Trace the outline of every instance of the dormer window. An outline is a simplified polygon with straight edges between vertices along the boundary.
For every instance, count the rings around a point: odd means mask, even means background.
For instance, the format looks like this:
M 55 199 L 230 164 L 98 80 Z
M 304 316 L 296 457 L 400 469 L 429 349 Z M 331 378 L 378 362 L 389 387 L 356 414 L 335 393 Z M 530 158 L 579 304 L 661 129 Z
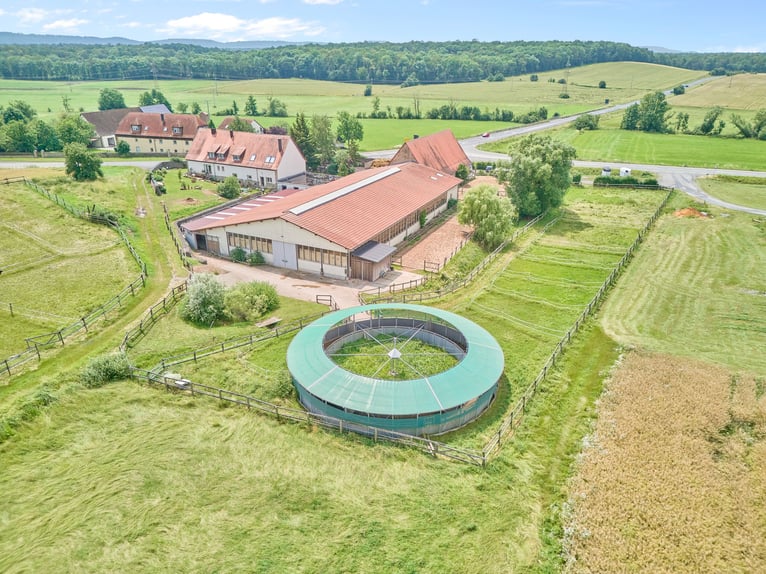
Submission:
M 216 158 L 219 160 L 225 160 L 226 154 L 224 153 L 220 153 L 220 152 L 216 154 Z
M 172 129 L 172 133 L 175 135 L 182 135 L 183 133 L 183 127 L 181 126 L 174 126 Z
M 235 162 L 240 162 L 242 159 L 243 158 L 239 155 L 233 154 L 232 156 L 232 160 Z
M 210 150 L 207 154 L 208 159 L 215 159 L 216 155 L 215 152 L 211 151 Z
M 132 124 L 131 127 L 132 132 L 140 132 L 141 130 L 141 125 L 139 124 Z

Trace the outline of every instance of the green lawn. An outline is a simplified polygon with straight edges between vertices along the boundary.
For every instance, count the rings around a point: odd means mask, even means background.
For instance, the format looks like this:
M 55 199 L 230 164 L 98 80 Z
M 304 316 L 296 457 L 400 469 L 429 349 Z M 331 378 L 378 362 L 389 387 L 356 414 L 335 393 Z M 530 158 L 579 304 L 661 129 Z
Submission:
M 727 169 L 766 170 L 766 141 L 686 135 L 655 134 L 615 129 L 603 129 L 579 132 L 570 129 L 553 132 L 554 137 L 565 140 L 577 149 L 577 159 L 610 162 L 643 163 L 665 165 L 680 165 Z
M 719 199 L 735 204 L 758 209 L 766 209 L 766 178 L 740 178 L 728 176 L 717 176 L 713 177 L 703 178 L 697 180 L 699 184 L 708 194 Z
M 725 211 L 709 206 L 712 218 L 679 218 L 669 214 L 663 217 L 603 308 L 602 320 L 605 330 L 620 342 L 662 352 L 699 358 L 725 365 L 732 369 L 766 373 L 766 354 L 755 351 L 766 347 L 766 222 L 751 215 Z M 675 207 L 681 207 L 691 203 L 686 197 L 676 199 Z

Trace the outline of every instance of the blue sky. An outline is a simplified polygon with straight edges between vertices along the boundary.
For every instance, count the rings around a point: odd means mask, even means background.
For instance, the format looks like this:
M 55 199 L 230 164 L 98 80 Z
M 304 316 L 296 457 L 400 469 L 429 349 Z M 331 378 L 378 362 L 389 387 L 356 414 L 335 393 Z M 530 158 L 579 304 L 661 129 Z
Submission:
M 281 40 L 301 42 L 410 41 L 482 40 L 486 41 L 541 40 L 608 40 L 625 42 L 637 46 L 657 46 L 686 51 L 749 51 L 766 52 L 766 2 L 762 0 L 530 0 L 270 0 L 186 0 L 182 2 L 146 0 L 4 0 L 0 5 L 0 30 L 22 33 L 104 36 L 118 36 L 144 41 L 172 38 L 196 38 L 223 41 L 248 40 Z

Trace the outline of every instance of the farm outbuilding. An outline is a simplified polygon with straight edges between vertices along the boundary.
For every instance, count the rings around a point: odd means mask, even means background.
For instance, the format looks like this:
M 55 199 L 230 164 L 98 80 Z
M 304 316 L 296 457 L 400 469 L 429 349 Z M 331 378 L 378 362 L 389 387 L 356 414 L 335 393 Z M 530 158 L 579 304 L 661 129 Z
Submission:
M 457 199 L 459 179 L 422 165 L 408 163 L 358 172 L 325 184 L 303 189 L 286 189 L 269 194 L 246 199 L 183 221 L 179 224 L 188 243 L 195 249 L 229 257 L 235 248 L 241 248 L 247 253 L 260 252 L 269 265 L 339 278 L 375 280 L 391 268 L 391 257 L 396 245 L 420 229 L 423 215 L 427 221 L 445 210 L 450 199 Z
M 499 381 L 504 369 L 504 355 L 497 342 L 486 330 L 464 317 L 439 309 L 418 305 L 392 303 L 355 307 L 334 312 L 317 319 L 299 332 L 288 347 L 287 363 L 301 403 L 311 412 L 347 421 L 344 427 L 369 434 L 369 427 L 417 435 L 432 435 L 447 432 L 473 421 L 487 409 L 496 395 Z M 365 338 L 380 343 L 380 367 L 373 373 L 358 373 L 342 368 L 335 360 L 344 353 L 344 344 Z M 416 339 L 453 356 L 457 361 L 452 367 L 438 373 L 420 373 L 418 359 L 423 350 L 408 355 L 408 344 Z M 397 361 L 404 361 L 418 376 L 403 381 L 384 376 Z M 383 342 L 383 335 L 388 335 L 387 342 Z

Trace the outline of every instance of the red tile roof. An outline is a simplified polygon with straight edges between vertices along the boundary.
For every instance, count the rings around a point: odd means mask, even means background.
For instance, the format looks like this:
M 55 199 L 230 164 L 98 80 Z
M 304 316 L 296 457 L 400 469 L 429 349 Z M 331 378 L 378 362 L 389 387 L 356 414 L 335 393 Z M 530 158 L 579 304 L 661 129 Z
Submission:
M 391 165 L 409 162 L 415 162 L 454 175 L 459 165 L 463 164 L 470 168 L 472 164 L 464 151 L 450 130 L 445 130 L 433 134 L 411 140 L 403 144 L 391 160 Z
M 146 137 L 190 140 L 194 138 L 199 128 L 208 125 L 202 115 L 180 114 L 163 114 L 139 112 L 131 112 L 124 116 L 116 128 L 115 135 L 125 137 Z M 139 132 L 133 132 L 133 125 L 141 126 Z M 181 133 L 174 133 L 172 128 L 180 128 Z
M 211 130 L 206 128 L 199 130 L 186 156 L 186 161 L 194 161 L 232 165 L 276 171 L 288 146 L 295 146 L 296 150 L 300 153 L 292 139 L 287 135 L 276 135 L 223 130 Z M 223 159 L 211 159 L 207 157 L 209 152 L 226 155 Z M 235 155 L 239 157 L 238 161 L 234 160 Z
M 270 201 L 251 206 L 250 200 L 192 220 L 183 225 L 189 232 L 279 218 L 285 220 L 348 249 L 357 248 L 398 221 L 423 207 L 460 183 L 459 179 L 422 165 L 409 163 L 358 172 L 326 184 L 292 192 L 282 191 L 257 199 Z

